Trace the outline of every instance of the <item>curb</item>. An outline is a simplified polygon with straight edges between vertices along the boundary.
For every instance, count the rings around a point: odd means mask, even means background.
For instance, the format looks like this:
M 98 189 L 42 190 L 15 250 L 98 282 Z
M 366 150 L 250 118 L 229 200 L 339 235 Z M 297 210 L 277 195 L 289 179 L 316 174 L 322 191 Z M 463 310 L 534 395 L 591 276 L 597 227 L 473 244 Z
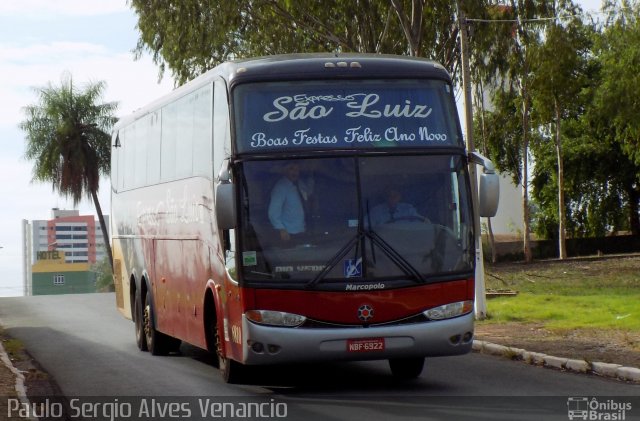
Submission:
M 474 340 L 472 348 L 476 352 L 503 357 L 513 360 L 520 360 L 533 365 L 541 366 L 585 374 L 593 374 L 614 379 L 636 383 L 640 383 L 640 368 L 631 367 L 627 367 L 617 364 L 598 362 L 591 362 L 583 360 L 551 356 L 541 353 L 527 351 L 523 349 L 505 346 L 478 340 Z
M 14 374 L 15 378 L 15 390 L 18 398 L 24 407 L 25 406 L 30 407 L 30 403 L 27 394 L 27 389 L 25 383 L 25 378 L 21 371 L 16 368 L 11 361 L 9 356 L 3 346 L 0 340 L 0 359 L 9 370 Z M 32 417 L 28 417 L 27 419 L 37 421 L 37 419 Z

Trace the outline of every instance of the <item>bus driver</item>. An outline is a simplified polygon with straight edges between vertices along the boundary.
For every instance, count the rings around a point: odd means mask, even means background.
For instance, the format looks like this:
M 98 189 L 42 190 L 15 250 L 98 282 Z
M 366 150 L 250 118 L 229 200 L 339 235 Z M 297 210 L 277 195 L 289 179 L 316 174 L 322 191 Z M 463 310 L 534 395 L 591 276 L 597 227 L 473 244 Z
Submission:
M 368 219 L 369 219 L 371 226 L 375 226 L 394 222 L 400 220 L 415 220 L 428 222 L 426 218 L 418 213 L 414 206 L 409 203 L 402 202 L 402 194 L 398 189 L 394 188 L 387 189 L 386 201 L 377 205 L 372 208 Z

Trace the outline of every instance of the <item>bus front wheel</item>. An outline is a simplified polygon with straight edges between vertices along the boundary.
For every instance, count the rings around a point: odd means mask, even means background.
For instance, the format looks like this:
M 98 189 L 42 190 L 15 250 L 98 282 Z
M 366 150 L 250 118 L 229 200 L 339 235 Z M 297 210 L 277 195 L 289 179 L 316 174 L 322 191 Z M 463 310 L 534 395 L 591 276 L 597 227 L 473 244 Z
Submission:
M 226 357 L 224 354 L 222 339 L 218 328 L 214 326 L 215 333 L 215 346 L 218 368 L 223 379 L 227 383 L 233 384 L 241 382 L 242 374 L 244 366 L 236 361 Z
M 425 358 L 412 358 L 390 359 L 389 364 L 392 374 L 397 378 L 405 380 L 412 379 L 419 377 L 423 370 L 424 366 Z

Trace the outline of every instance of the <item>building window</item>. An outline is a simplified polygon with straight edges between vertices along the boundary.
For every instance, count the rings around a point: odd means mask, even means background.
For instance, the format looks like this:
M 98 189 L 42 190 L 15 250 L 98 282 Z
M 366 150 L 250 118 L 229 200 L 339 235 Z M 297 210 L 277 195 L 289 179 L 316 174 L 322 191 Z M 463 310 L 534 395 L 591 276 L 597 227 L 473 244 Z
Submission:
M 65 283 L 65 276 L 62 274 L 58 274 L 53 276 L 53 284 L 56 285 L 64 285 Z

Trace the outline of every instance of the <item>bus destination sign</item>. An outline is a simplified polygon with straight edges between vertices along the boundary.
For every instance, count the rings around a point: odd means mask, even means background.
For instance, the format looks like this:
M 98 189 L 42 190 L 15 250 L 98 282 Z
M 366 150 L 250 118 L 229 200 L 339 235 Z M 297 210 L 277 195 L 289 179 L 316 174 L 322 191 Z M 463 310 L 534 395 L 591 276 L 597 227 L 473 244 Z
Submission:
M 242 86 L 237 89 L 236 98 L 239 103 L 236 107 L 238 151 L 242 153 L 305 149 L 354 149 L 388 147 L 420 147 L 461 146 L 450 96 L 443 87 L 449 88 L 447 84 L 439 83 L 435 86 L 408 86 L 405 82 L 399 86 L 386 86 L 378 81 L 376 85 L 362 84 L 352 88 L 324 86 L 310 86 L 303 91 L 287 92 L 281 84 L 268 84 L 264 87 L 252 85 L 250 90 Z

